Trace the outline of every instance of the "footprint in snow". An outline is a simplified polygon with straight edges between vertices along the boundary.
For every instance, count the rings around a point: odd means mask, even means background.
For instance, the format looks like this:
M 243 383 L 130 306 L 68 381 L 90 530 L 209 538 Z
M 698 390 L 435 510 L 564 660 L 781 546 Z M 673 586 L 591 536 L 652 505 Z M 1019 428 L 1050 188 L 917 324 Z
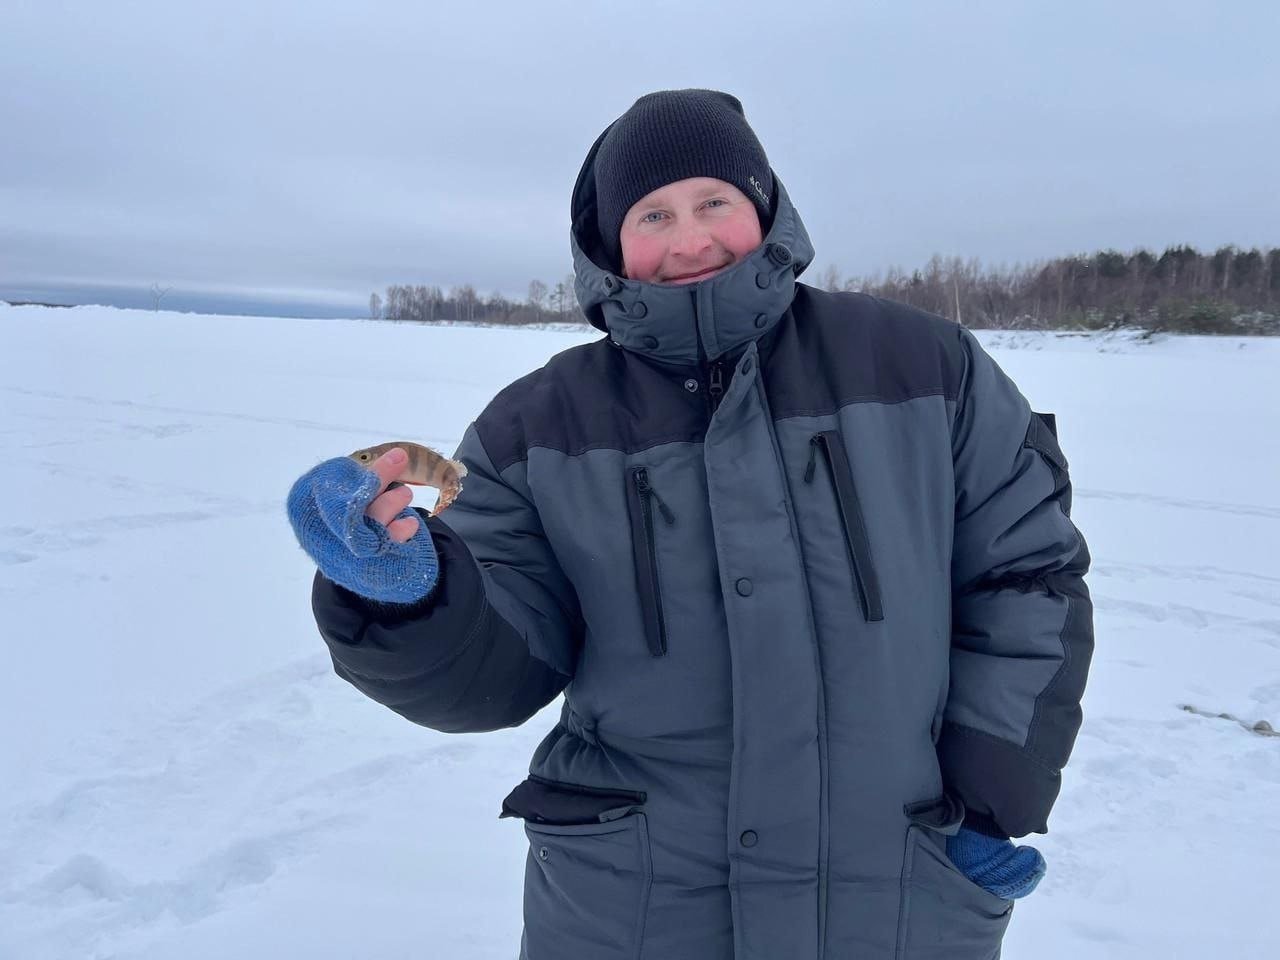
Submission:
M 111 926 L 152 922 L 167 912 L 183 923 L 194 923 L 220 910 L 223 901 L 241 889 L 265 884 L 277 871 L 282 862 L 307 854 L 314 844 L 303 840 L 313 834 L 329 834 L 335 824 L 351 821 L 349 816 L 332 816 L 302 827 L 234 841 L 168 880 L 135 882 L 98 857 L 80 852 L 23 889 L 0 895 L 0 900 L 63 909 L 90 902 L 107 903 L 115 919 Z
M 1228 713 L 1216 713 L 1199 709 L 1191 705 L 1183 704 L 1179 706 L 1185 711 L 1201 716 L 1232 721 L 1240 725 L 1250 732 L 1267 737 L 1280 737 L 1280 731 L 1276 731 L 1272 725 L 1266 720 L 1259 720 L 1251 724 Z

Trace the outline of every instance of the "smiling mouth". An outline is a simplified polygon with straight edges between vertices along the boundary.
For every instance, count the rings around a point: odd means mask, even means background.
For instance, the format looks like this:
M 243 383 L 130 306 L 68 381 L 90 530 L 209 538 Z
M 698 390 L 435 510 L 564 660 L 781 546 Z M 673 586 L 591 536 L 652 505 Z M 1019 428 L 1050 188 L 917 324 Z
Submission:
M 680 283 L 694 281 L 704 278 L 723 269 L 730 264 L 723 264 L 694 274 L 680 276 L 667 278 L 665 282 L 672 283 Z

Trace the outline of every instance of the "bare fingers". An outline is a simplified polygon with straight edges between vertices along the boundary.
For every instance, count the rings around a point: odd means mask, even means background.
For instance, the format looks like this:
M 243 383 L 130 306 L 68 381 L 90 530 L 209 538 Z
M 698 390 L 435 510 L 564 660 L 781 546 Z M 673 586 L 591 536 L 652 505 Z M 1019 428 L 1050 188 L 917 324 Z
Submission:
M 396 447 L 380 456 L 367 467 L 378 475 L 380 480 L 379 494 L 384 493 L 390 483 L 399 479 L 408 469 L 408 462 L 407 455 L 402 448 Z
M 396 543 L 405 543 L 416 534 L 420 524 L 419 518 L 415 516 L 396 520 L 387 527 L 389 538 Z
M 400 448 L 393 448 L 368 466 L 378 475 L 381 482 L 379 493 L 366 509 L 366 516 L 387 527 L 389 538 L 398 543 L 407 542 L 417 531 L 419 524 L 417 516 L 395 519 L 413 500 L 413 492 L 409 486 L 402 484 L 389 488 L 390 484 L 394 482 L 408 470 L 408 461 Z

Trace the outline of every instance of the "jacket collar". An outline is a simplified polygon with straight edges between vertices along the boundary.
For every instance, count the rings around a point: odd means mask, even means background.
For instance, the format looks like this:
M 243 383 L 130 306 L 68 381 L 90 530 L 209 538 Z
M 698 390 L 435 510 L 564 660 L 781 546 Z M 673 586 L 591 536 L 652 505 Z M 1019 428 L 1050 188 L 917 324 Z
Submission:
M 804 226 L 780 180 L 775 177 L 777 208 L 770 228 L 760 247 L 731 267 L 702 282 L 684 285 L 662 285 L 628 279 L 600 266 L 584 251 L 584 246 L 598 250 L 598 237 L 585 234 L 594 223 L 594 206 L 584 212 L 578 202 L 583 177 L 575 191 L 575 214 L 571 237 L 577 299 L 589 321 L 621 347 L 656 359 L 685 363 L 714 360 L 769 331 L 783 315 L 794 297 L 796 277 L 810 264 L 815 253 Z

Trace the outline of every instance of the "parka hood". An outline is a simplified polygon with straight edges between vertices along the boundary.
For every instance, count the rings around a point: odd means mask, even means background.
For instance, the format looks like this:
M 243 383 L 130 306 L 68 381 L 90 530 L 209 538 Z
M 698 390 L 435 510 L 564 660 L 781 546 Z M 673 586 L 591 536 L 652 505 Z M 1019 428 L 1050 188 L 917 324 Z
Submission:
M 666 285 L 627 279 L 609 268 L 597 225 L 594 159 L 608 128 L 594 142 L 578 175 L 571 200 L 571 242 L 577 299 L 590 324 L 605 332 L 621 347 L 665 360 L 685 362 L 712 360 L 768 331 L 786 311 L 795 293 L 795 280 L 812 261 L 814 252 L 809 236 L 780 179 L 774 174 L 775 214 L 761 245 L 739 262 L 704 281 L 682 285 Z

